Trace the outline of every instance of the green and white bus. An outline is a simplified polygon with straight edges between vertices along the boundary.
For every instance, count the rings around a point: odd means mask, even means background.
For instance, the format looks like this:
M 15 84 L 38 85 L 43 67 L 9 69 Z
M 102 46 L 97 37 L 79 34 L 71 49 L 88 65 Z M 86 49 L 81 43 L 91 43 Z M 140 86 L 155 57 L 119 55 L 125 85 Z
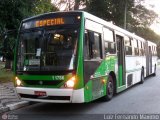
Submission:
M 79 12 L 60 12 L 43 14 L 23 20 L 20 27 L 15 53 L 15 60 L 14 64 L 15 77 L 14 81 L 18 95 L 24 100 L 41 102 L 62 103 L 80 103 L 89 102 L 100 98 L 104 100 L 110 100 L 114 94 L 122 91 L 137 83 L 143 83 L 145 77 L 152 74 L 156 75 L 157 57 L 156 44 L 148 41 L 136 35 L 101 19 L 86 12 L 77 11 Z

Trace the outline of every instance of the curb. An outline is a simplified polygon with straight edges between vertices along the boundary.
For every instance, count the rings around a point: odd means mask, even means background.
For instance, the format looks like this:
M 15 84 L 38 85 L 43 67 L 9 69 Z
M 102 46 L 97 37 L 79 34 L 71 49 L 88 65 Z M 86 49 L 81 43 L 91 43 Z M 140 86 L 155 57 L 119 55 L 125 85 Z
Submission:
M 9 111 L 9 108 L 7 107 L 1 107 L 0 110 L 0 114 L 5 112 Z
M 15 103 L 7 105 L 7 106 L 9 109 L 10 110 L 14 110 L 25 106 L 29 105 L 29 102 L 27 101 L 23 101 L 21 102 Z
M 6 105 L 6 107 L 4 107 L 0 108 L 0 113 L 2 113 L 13 110 L 26 106 L 30 104 L 30 102 L 28 101 L 23 101 L 19 102 L 11 104 Z

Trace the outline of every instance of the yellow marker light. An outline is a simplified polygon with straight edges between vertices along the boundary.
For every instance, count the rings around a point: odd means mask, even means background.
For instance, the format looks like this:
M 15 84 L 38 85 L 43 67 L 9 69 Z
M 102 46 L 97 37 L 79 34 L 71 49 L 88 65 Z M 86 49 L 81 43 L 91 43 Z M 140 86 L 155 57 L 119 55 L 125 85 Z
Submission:
M 102 83 L 105 84 L 106 80 L 104 79 L 103 78 Z
M 73 88 L 75 84 L 75 81 L 76 79 L 74 75 L 72 78 L 68 80 L 65 84 L 65 86 L 69 88 Z
M 15 77 L 16 83 L 17 86 L 21 86 L 22 84 L 21 80 L 17 77 Z
M 78 16 L 77 15 L 77 19 L 80 19 L 82 17 Z

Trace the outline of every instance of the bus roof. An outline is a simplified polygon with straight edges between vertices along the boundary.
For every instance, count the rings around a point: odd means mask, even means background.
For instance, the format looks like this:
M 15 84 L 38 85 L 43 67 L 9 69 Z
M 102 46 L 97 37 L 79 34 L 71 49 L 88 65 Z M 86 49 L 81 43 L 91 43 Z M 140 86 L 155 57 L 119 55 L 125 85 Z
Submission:
M 106 26 L 111 29 L 113 29 L 117 31 L 127 35 L 136 39 L 143 41 L 145 41 L 145 39 L 142 39 L 144 38 L 138 36 L 134 33 L 132 33 L 115 25 L 102 19 L 95 16 L 89 13 L 85 12 L 84 11 L 84 16 L 89 19 L 93 20 L 98 23 Z
M 69 12 L 65 11 L 61 12 L 63 11 L 58 11 L 56 12 L 50 12 L 41 14 L 31 17 L 27 18 L 22 20 L 22 22 L 24 22 L 37 18 L 50 15 L 55 14 L 71 14 L 82 13 L 84 11 L 71 11 Z
M 148 45 L 157 46 L 157 44 L 153 42 L 149 41 L 148 40 Z
M 134 33 L 132 33 L 115 25 L 102 19 L 95 16 L 87 12 L 83 11 L 71 11 L 67 12 L 61 11 L 57 11 L 59 12 L 51 12 L 42 14 L 28 18 L 25 19 L 21 22 L 26 22 L 33 19 L 46 16 L 54 14 L 63 14 L 61 15 L 66 14 L 64 15 L 69 14 L 75 14 L 80 13 L 78 14 L 83 13 L 84 15 L 84 17 L 96 22 L 109 28 L 115 30 L 119 32 L 135 39 L 142 40 L 140 41 L 145 41 L 145 39 L 139 36 Z

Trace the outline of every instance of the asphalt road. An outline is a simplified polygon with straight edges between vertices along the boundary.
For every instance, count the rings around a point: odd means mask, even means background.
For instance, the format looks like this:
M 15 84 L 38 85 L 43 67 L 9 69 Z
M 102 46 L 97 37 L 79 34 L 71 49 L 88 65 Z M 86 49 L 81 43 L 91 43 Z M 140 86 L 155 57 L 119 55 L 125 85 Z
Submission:
M 91 103 L 83 104 L 57 104 L 39 103 L 35 104 L 16 110 L 8 112 L 8 117 L 21 120 L 25 119 L 28 120 L 44 120 L 48 119 L 55 120 L 85 120 L 83 119 L 90 120 L 88 119 L 95 120 L 100 120 L 109 119 L 115 118 L 120 120 L 121 116 L 117 116 L 115 115 L 121 114 L 125 114 L 129 115 L 130 114 L 134 115 L 145 114 L 160 114 L 160 68 L 158 68 L 156 77 L 151 76 L 145 79 L 145 80 L 144 84 L 138 84 L 122 92 L 117 95 L 110 101 L 109 102 L 95 101 Z M 156 116 L 156 120 L 158 117 L 160 120 L 160 116 Z M 136 117 L 135 115 L 135 119 L 137 119 Z

